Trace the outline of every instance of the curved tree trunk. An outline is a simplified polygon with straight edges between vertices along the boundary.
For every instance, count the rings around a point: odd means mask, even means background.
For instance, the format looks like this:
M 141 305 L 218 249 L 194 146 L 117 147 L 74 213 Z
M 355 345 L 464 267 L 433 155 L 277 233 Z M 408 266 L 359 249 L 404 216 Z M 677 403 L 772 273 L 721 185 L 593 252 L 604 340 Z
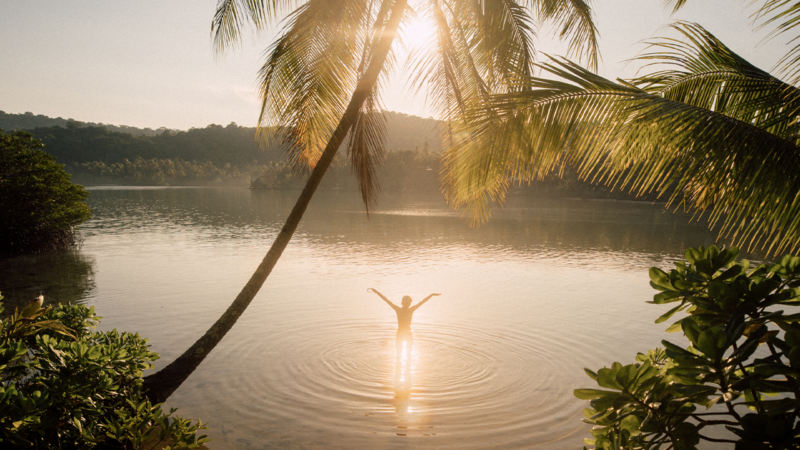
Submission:
M 144 378 L 144 388 L 151 401 L 159 403 L 164 402 L 188 378 L 231 328 L 250 303 L 263 284 L 288 244 L 322 178 L 355 121 L 357 114 L 376 83 L 394 39 L 402 16 L 407 4 L 407 0 L 398 0 L 392 8 L 391 16 L 377 45 L 366 71 L 358 83 L 348 106 L 319 160 L 309 177 L 305 186 L 287 220 L 268 252 L 250 279 L 229 307 L 207 332 L 177 359 L 158 372 Z

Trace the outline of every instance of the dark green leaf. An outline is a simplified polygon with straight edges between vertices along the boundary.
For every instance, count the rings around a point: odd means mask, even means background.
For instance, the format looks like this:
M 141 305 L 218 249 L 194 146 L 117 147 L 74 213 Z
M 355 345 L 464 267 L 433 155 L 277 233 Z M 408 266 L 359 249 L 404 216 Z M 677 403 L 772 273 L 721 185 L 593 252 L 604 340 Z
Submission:
M 610 395 L 619 395 L 618 392 L 607 391 L 594 389 L 574 389 L 574 396 L 582 400 L 592 400 L 596 399 Z

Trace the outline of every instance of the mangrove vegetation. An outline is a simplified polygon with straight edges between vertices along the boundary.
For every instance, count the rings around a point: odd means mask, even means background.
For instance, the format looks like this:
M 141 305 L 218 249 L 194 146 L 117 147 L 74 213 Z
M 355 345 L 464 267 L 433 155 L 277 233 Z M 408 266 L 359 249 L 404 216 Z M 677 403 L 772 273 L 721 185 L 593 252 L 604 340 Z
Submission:
M 42 150 L 43 144 L 29 133 L 21 131 L 6 134 L 0 130 L 0 252 L 13 253 L 38 252 L 68 248 L 76 243 L 75 227 L 90 218 L 92 212 L 86 203 L 88 193 L 82 186 L 71 183 L 70 176 L 54 158 Z

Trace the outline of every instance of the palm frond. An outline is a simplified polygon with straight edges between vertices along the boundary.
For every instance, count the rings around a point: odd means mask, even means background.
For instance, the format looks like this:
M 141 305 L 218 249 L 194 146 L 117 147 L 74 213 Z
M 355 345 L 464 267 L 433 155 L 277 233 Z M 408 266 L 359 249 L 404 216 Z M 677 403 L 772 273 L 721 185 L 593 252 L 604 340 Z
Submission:
M 790 42 L 796 42 L 800 37 L 794 29 L 800 25 L 800 4 L 795 0 L 766 0 L 757 8 L 756 12 L 752 14 L 753 22 L 760 22 L 759 29 L 774 26 L 768 37 L 770 38 L 785 34 L 790 32 Z M 781 76 L 789 80 L 792 85 L 800 85 L 800 42 L 790 48 L 775 66 Z M 687 0 L 661 0 L 665 6 L 671 7 L 675 13 L 686 4 Z M 750 5 L 762 2 L 756 0 L 751 0 Z
M 762 5 L 754 15 L 754 20 L 762 22 L 759 28 L 770 26 L 776 26 L 770 34 L 773 37 L 784 34 L 789 33 L 791 37 L 790 42 L 796 42 L 799 36 L 796 29 L 800 24 L 800 4 L 795 0 L 768 0 Z M 781 75 L 788 78 L 792 84 L 797 85 L 800 81 L 800 42 L 791 47 L 776 65 L 776 67 L 780 67 L 779 71 Z
M 589 68 L 596 70 L 599 62 L 599 34 L 594 23 L 590 0 L 525 0 L 520 2 L 524 6 L 533 8 L 536 12 L 536 17 L 542 22 L 546 21 L 554 23 L 558 28 L 558 38 L 569 42 L 567 57 L 575 57 L 586 61 Z
M 356 85 L 364 53 L 365 37 L 372 32 L 374 2 L 367 0 L 310 0 L 290 15 L 282 36 L 272 45 L 266 62 L 259 73 L 262 108 L 259 120 L 259 137 L 267 139 L 279 138 L 294 169 L 301 171 L 312 168 L 340 119 Z
M 720 234 L 740 243 L 765 246 L 774 252 L 798 248 L 800 244 L 800 182 L 795 169 L 800 161 L 800 150 L 794 143 L 750 124 L 707 109 L 665 98 L 626 83 L 612 83 L 565 59 L 541 65 L 542 69 L 565 81 L 531 78 L 525 81 L 530 90 L 496 96 L 489 109 L 474 110 L 476 133 L 447 150 L 448 198 L 454 206 L 465 208 L 478 222 L 487 218 L 486 198 L 502 198 L 508 180 L 525 181 L 540 178 L 556 169 L 567 159 L 577 166 L 582 177 L 598 176 L 598 180 L 638 194 L 655 190 L 663 195 L 673 189 L 670 203 L 686 202 L 700 211 L 710 209 L 710 224 L 721 226 Z
M 571 98 L 589 90 L 597 94 L 607 89 L 619 89 L 618 85 L 586 71 L 583 77 L 576 77 L 569 72 L 552 65 L 546 65 L 553 73 L 572 82 L 532 78 L 527 78 L 524 83 L 526 89 L 508 94 L 494 96 L 488 107 L 480 107 L 470 110 L 468 132 L 463 132 L 443 154 L 442 178 L 446 196 L 451 206 L 464 209 L 464 214 L 474 226 L 483 223 L 491 217 L 491 203 L 502 204 L 511 182 L 520 183 L 543 178 L 561 167 L 566 157 L 565 147 L 582 146 L 584 136 L 577 131 L 586 128 L 579 113 L 583 102 L 568 102 L 564 104 L 542 104 L 540 108 L 532 108 L 527 104 L 541 98 L 557 97 Z M 589 113 L 588 117 L 592 122 L 604 120 Z M 588 102 L 597 101 L 588 95 Z
M 352 170 L 358 181 L 360 192 L 368 214 L 371 209 L 375 206 L 379 189 L 377 173 L 385 154 L 384 146 L 386 131 L 386 119 L 377 96 L 377 91 L 374 92 L 366 99 L 350 132 L 350 139 L 348 147 Z
M 521 74 L 530 74 L 534 55 L 532 19 L 526 10 L 512 0 L 467 2 L 450 0 L 428 0 L 418 14 L 433 24 L 436 35 L 427 52 L 412 63 L 411 87 L 418 91 L 426 87 L 431 106 L 441 118 L 450 121 L 462 121 L 468 104 L 493 92 L 507 92 L 515 85 L 512 80 Z
M 451 26 L 452 17 L 451 12 L 443 0 L 433 0 L 425 3 L 425 9 L 420 13 L 426 16 L 434 25 L 435 35 L 433 47 L 412 63 L 412 77 L 410 82 L 412 89 L 420 90 L 424 87 L 428 87 L 428 97 L 433 108 L 445 120 L 457 116 L 456 105 L 463 105 L 464 95 L 461 84 L 457 80 L 464 79 L 462 60 L 463 51 L 454 35 Z
M 749 63 L 731 50 L 714 36 L 697 24 L 686 22 L 677 22 L 670 26 L 683 35 L 684 40 L 661 38 L 650 42 L 649 49 L 655 49 L 636 58 L 645 61 L 653 61 L 652 65 L 673 66 L 636 79 L 632 82 L 646 91 L 656 93 L 667 98 L 721 113 L 756 126 L 786 139 L 796 139 L 799 130 L 797 119 L 800 112 L 800 90 Z
M 662 0 L 662 4 L 667 8 L 671 8 L 673 13 L 674 13 L 681 9 L 686 4 L 687 0 Z
M 217 52 L 223 52 L 230 47 L 240 43 L 241 33 L 247 23 L 251 23 L 257 29 L 264 29 L 270 21 L 274 20 L 285 12 L 295 9 L 301 0 L 273 0 L 269 1 L 257 0 L 218 0 L 216 13 L 212 21 L 211 32 L 213 36 L 213 46 Z
M 459 38 L 470 49 L 472 70 L 484 79 L 489 90 L 502 92 L 508 90 L 510 79 L 517 76 L 530 74 L 535 52 L 533 40 L 535 35 L 533 21 L 527 10 L 513 0 L 500 0 L 492 2 L 459 2 L 460 9 L 453 24 Z
M 380 93 L 384 86 L 389 75 L 393 70 L 396 60 L 394 54 L 390 48 L 384 64 L 384 69 L 363 104 L 349 133 L 348 153 L 351 163 L 351 167 L 357 179 L 364 204 L 368 215 L 370 211 L 376 204 L 379 187 L 377 172 L 384 158 L 385 152 L 386 119 L 380 99 Z M 370 62 L 373 52 L 383 34 L 389 15 L 391 4 L 387 2 L 382 2 L 379 7 L 372 31 L 364 36 L 365 43 L 361 61 L 358 69 L 359 77 L 363 75 Z M 401 21 L 405 20 L 412 12 L 407 8 Z

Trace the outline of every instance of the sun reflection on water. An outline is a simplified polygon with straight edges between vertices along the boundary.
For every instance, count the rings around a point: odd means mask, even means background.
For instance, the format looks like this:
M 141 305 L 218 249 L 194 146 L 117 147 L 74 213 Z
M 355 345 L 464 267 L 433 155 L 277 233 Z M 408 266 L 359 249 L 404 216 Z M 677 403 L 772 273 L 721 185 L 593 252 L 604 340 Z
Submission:
M 394 402 L 396 417 L 397 436 L 408 436 L 409 429 L 417 428 L 422 419 L 416 414 L 420 409 L 416 404 L 416 399 L 412 399 L 413 383 L 413 377 L 417 375 L 419 360 L 418 355 L 414 354 L 413 338 L 409 335 L 398 335 L 396 343 L 394 387 Z

